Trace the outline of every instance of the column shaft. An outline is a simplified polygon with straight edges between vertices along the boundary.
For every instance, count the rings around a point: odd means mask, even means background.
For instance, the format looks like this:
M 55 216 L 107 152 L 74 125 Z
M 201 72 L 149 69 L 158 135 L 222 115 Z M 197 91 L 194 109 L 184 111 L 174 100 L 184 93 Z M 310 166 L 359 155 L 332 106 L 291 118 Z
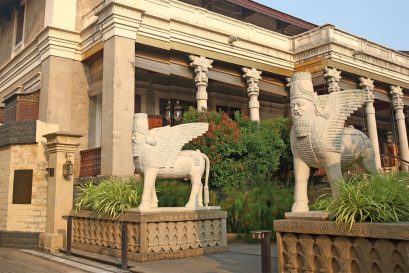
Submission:
M 399 140 L 400 158 L 406 161 L 409 161 L 409 154 L 407 134 L 405 121 L 405 117 L 403 111 L 404 106 L 403 99 L 403 93 L 401 88 L 397 86 L 391 86 L 391 90 L 390 93 L 392 97 L 392 101 L 395 112 L 395 117 L 397 125 Z M 409 167 L 407 163 L 402 163 L 402 170 L 409 171 Z
M 365 104 L 365 110 L 367 122 L 368 134 L 373 146 L 375 157 L 375 161 L 377 169 L 382 169 L 381 161 L 380 156 L 379 142 L 378 137 L 376 119 L 375 113 L 375 109 L 373 105 L 373 101 L 367 101 Z
M 369 78 L 365 78 L 361 77 L 360 80 L 360 86 L 368 92 L 367 99 L 365 103 L 365 110 L 367 123 L 368 133 L 369 138 L 371 141 L 373 146 L 375 158 L 375 163 L 378 170 L 381 170 L 382 168 L 381 162 L 378 136 L 376 120 L 374 104 L 374 100 L 375 98 L 372 92 L 374 88 L 373 80 Z
M 131 138 L 134 107 L 135 71 L 135 67 L 134 63 L 135 57 L 135 40 L 117 36 L 113 36 L 104 42 L 103 65 L 102 111 L 102 122 L 101 129 L 102 133 L 101 140 L 101 175 L 131 175 L 134 171 L 132 157 Z
M 259 88 L 258 84 L 260 79 L 262 78 L 261 75 L 262 72 L 257 70 L 254 68 L 249 68 L 243 67 L 242 69 L 243 73 L 244 71 L 243 78 L 245 78 L 247 82 L 247 92 L 250 99 L 249 104 L 250 116 L 250 120 L 259 122 L 260 118 L 259 110 L 260 108 L 260 104 L 258 100 L 259 92 Z
M 212 64 L 213 60 L 206 58 L 202 56 L 198 56 L 190 55 L 189 57 L 192 62 L 190 64 L 191 67 L 194 67 L 195 75 L 195 81 L 197 89 L 196 97 L 197 107 L 198 111 L 205 111 L 208 107 L 207 103 L 208 99 L 207 89 L 208 83 L 208 68 L 212 68 Z

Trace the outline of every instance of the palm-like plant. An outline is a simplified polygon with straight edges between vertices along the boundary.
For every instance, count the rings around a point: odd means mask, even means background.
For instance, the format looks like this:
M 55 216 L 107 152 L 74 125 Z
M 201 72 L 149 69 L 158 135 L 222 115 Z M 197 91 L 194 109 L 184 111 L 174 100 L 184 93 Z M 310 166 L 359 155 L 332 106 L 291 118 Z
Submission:
M 409 174 L 405 173 L 391 173 L 387 174 L 379 174 L 372 176 L 355 176 L 352 180 L 347 182 L 341 181 L 339 184 L 340 191 L 338 197 L 332 200 L 327 197 L 319 198 L 312 207 L 324 209 L 329 211 L 330 219 L 346 225 L 351 229 L 354 222 L 393 222 L 409 220 Z
M 98 216 L 107 216 L 115 219 L 119 214 L 139 205 L 140 203 L 142 191 L 142 183 L 137 181 L 134 179 L 119 179 L 117 180 L 105 180 L 98 184 L 95 184 L 91 181 L 85 182 L 78 186 L 79 194 L 75 201 L 75 205 L 76 211 L 83 209 L 87 209 L 95 211 Z

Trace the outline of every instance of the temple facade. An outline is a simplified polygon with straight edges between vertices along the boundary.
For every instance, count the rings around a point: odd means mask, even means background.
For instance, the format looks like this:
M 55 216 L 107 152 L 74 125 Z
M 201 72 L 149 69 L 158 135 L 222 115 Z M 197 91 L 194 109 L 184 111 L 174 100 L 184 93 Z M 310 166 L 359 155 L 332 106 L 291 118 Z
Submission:
M 41 246 L 50 249 L 59 248 L 66 225 L 62 218 L 72 207 L 72 189 L 74 179 L 85 176 L 126 176 L 135 173 L 132 160 L 131 137 L 133 113 L 148 113 L 151 128 L 182 122 L 179 114 L 191 107 L 227 112 L 242 111 L 255 121 L 280 116 L 289 116 L 289 98 L 286 79 L 295 71 L 307 71 L 312 74 L 315 91 L 322 94 L 350 89 L 367 89 L 369 95 L 364 107 L 348 119 L 348 124 L 364 131 L 374 143 L 377 167 L 387 170 L 406 169 L 409 158 L 407 134 L 407 106 L 409 102 L 409 55 L 383 46 L 346 32 L 330 24 L 319 26 L 248 0 L 102 0 L 25 0 L 21 1 L 7 0 L 0 3 L 0 223 L 0 231 L 40 233 Z

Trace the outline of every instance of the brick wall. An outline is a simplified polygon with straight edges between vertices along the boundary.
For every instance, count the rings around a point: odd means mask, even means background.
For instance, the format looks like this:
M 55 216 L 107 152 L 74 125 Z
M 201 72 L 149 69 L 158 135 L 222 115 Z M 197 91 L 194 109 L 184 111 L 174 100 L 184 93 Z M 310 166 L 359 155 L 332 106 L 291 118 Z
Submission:
M 28 94 L 17 94 L 9 98 L 5 101 L 4 116 L 4 123 L 6 124 L 14 121 L 18 121 L 37 120 L 39 115 L 39 92 L 36 92 Z
M 17 103 L 15 98 L 11 98 L 7 100 L 6 100 L 5 104 L 4 117 L 4 123 L 6 124 L 11 122 L 16 121 L 16 107 Z
M 28 102 L 22 101 L 24 102 L 19 102 L 17 103 L 16 112 L 16 121 L 34 120 L 38 119 L 39 109 L 39 103 L 37 102 Z
M 4 107 L 0 107 L 0 124 L 4 123 Z

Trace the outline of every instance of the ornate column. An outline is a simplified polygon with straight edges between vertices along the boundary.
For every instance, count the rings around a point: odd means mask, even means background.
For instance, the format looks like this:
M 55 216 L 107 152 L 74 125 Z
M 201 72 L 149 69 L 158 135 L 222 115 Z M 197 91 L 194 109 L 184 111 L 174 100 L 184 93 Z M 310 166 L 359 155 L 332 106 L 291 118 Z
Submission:
M 249 104 L 250 114 L 250 118 L 251 120 L 259 122 L 260 119 L 259 114 L 260 104 L 258 100 L 259 90 L 258 81 L 262 78 L 261 76 L 262 72 L 257 70 L 254 68 L 249 68 L 243 67 L 242 70 L 244 73 L 243 78 L 245 78 L 247 82 L 247 93 L 250 99 Z
M 195 81 L 197 89 L 196 98 L 198 111 L 202 111 L 208 108 L 207 105 L 208 95 L 206 89 L 208 85 L 208 76 L 207 78 L 208 69 L 212 67 L 213 60 L 206 58 L 202 56 L 198 56 L 190 55 L 189 57 L 191 61 L 190 66 L 193 67 L 196 75 L 195 77 Z
M 395 113 L 395 118 L 396 120 L 399 139 L 400 157 L 404 160 L 409 161 L 408 139 L 407 138 L 405 119 L 405 116 L 403 112 L 404 105 L 402 88 L 398 86 L 390 86 L 390 93 L 392 97 L 392 101 Z M 404 170 L 408 172 L 408 165 L 403 164 Z
M 369 78 L 360 77 L 360 87 L 368 92 L 367 100 L 365 102 L 365 111 L 367 123 L 368 133 L 370 139 L 372 143 L 375 155 L 375 161 L 377 169 L 382 169 L 381 163 L 379 145 L 375 113 L 375 109 L 373 105 L 375 97 L 374 98 L 373 91 L 374 85 L 372 80 Z
M 324 77 L 328 85 L 328 93 L 336 92 L 340 91 L 339 82 L 339 81 L 341 78 L 341 74 L 342 72 L 334 68 L 324 67 Z

